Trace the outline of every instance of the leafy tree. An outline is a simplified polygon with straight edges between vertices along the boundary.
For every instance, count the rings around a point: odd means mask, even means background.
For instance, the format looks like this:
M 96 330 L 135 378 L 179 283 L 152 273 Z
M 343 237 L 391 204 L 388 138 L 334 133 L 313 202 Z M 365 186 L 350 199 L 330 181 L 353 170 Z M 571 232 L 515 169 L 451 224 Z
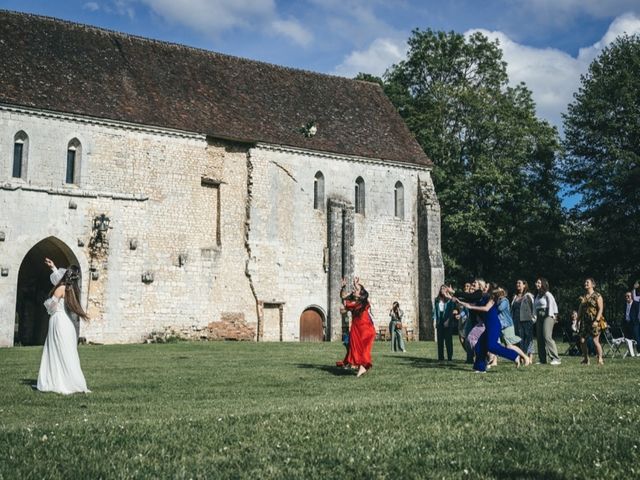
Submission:
M 587 73 L 581 77 L 581 85 L 564 117 L 566 154 L 562 166 L 564 179 L 582 199 L 572 212 L 572 221 L 582 229 L 581 248 L 578 260 L 585 272 L 604 281 L 611 290 L 626 288 L 640 276 L 640 234 L 639 230 L 640 220 L 640 36 L 620 36 L 592 62 Z
M 384 86 L 384 83 L 382 78 L 366 73 L 360 73 L 353 79 L 357 80 L 366 81 L 372 83 L 376 83 L 380 85 L 380 86 Z
M 537 274 L 559 279 L 562 274 L 559 250 L 563 236 L 563 214 L 558 195 L 557 161 L 559 142 L 555 128 L 536 118 L 531 93 L 524 84 L 509 88 L 505 64 L 498 44 L 477 33 L 468 37 L 455 33 L 414 30 L 410 38 L 407 59 L 390 68 L 384 75 L 384 88 L 427 154 L 434 161 L 433 178 L 442 208 L 442 230 L 443 248 L 448 276 L 459 281 L 471 274 L 479 274 L 497 281 L 511 283 L 517 276 L 531 279 Z

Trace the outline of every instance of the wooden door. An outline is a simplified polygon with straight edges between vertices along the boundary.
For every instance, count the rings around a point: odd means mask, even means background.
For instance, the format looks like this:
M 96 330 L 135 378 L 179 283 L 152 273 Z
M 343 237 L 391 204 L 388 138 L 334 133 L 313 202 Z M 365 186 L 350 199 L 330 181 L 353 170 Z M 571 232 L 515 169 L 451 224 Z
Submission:
M 323 323 L 322 317 L 316 310 L 308 309 L 303 312 L 300 318 L 300 342 L 320 342 L 324 340 Z

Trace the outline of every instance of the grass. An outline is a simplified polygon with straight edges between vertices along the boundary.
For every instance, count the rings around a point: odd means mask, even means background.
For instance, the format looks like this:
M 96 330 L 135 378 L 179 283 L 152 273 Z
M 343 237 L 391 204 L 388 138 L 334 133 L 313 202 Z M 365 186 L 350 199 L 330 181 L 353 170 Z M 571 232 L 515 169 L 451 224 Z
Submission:
M 32 347 L 0 349 L 0 479 L 33 478 L 334 478 L 347 479 L 392 478 L 631 478 L 639 474 L 640 359 L 608 360 L 604 367 L 579 365 L 579 357 L 566 357 L 560 367 L 540 365 L 517 371 L 505 362 L 486 374 L 476 375 L 460 360 L 444 365 L 433 360 L 436 351 L 432 343 L 409 343 L 407 354 L 391 354 L 388 343 L 374 345 L 374 369 L 362 378 L 332 366 L 345 352 L 341 344 L 281 344 L 220 342 L 156 345 L 82 346 L 79 353 L 92 394 L 67 397 L 33 391 L 42 348 Z

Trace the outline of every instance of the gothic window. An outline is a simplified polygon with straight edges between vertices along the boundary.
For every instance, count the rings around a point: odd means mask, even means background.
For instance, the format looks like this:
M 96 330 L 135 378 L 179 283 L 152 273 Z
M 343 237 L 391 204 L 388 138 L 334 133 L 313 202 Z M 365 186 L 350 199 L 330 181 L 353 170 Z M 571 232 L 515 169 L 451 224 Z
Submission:
M 67 159 L 65 183 L 70 184 L 76 184 L 79 182 L 80 162 L 81 164 L 82 149 L 81 144 L 78 139 L 74 138 L 69 142 L 67 150 Z
M 395 217 L 400 219 L 404 219 L 404 191 L 403 184 L 399 181 L 395 183 L 394 194 L 394 207 Z
M 315 174 L 314 183 L 314 209 L 323 210 L 324 204 L 324 177 L 321 171 L 319 171 Z
M 365 214 L 365 183 L 362 177 L 357 177 L 355 184 L 355 213 Z
M 12 176 L 15 178 L 26 178 L 26 167 L 28 151 L 28 136 L 23 130 L 15 134 L 14 140 L 13 161 Z

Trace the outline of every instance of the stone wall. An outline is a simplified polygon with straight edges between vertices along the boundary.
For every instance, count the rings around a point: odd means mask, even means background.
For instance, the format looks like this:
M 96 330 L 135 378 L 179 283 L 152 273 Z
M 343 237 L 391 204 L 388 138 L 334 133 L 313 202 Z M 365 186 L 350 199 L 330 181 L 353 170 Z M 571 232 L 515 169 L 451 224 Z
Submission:
M 440 287 L 444 282 L 444 264 L 440 244 L 441 233 L 440 216 L 440 208 L 430 176 L 422 176 L 418 188 L 418 218 L 417 222 L 419 243 L 418 250 L 418 268 L 419 290 L 425 293 L 420 296 L 419 311 L 419 340 L 432 340 L 436 338 L 436 332 L 435 325 L 432 319 L 433 301 L 438 294 Z
M 225 143 L 209 141 L 202 136 L 140 129 L 86 122 L 69 117 L 0 110 L 0 231 L 5 232 L 5 240 L 0 243 L 0 264 L 8 270 L 8 276 L 0 278 L 0 345 L 12 345 L 18 272 L 24 255 L 43 238 L 55 236 L 71 248 L 83 271 L 84 301 L 92 318 L 88 325 L 83 325 L 82 335 L 95 342 L 133 342 L 142 340 L 151 330 L 165 326 L 206 325 L 230 315 L 241 314 L 253 329 L 257 323 L 255 302 L 244 267 L 247 257 L 244 235 L 246 209 L 247 149 Z M 89 248 L 93 217 L 103 213 L 111 219 L 108 251 L 104 258 L 92 259 Z M 29 134 L 29 164 L 25 179 L 11 178 L 14 134 L 21 130 Z M 82 144 L 81 174 L 77 185 L 64 185 L 67 143 L 76 137 Z M 142 283 L 144 272 L 153 275 L 153 283 Z M 94 279 L 88 273 L 95 268 Z M 87 305 L 87 291 L 91 300 Z
M 388 325 L 388 313 L 393 301 L 399 301 L 404 312 L 407 326 L 418 333 L 418 251 L 417 212 L 419 176 L 428 177 L 430 172 L 407 165 L 393 165 L 356 159 L 267 146 L 259 146 L 251 151 L 252 176 L 251 225 L 249 236 L 251 259 L 248 267 L 258 301 L 283 302 L 283 340 L 299 339 L 299 319 L 302 312 L 311 305 L 319 306 L 324 313 L 337 309 L 339 305 L 328 306 L 329 295 L 327 203 L 332 199 L 354 206 L 355 178 L 362 177 L 365 183 L 365 214 L 354 214 L 353 271 L 370 291 L 373 315 L 377 326 L 382 327 Z M 314 209 L 314 177 L 319 170 L 323 174 L 325 198 L 321 209 Z M 394 209 L 394 186 L 399 180 L 404 186 L 404 219 L 396 217 Z M 333 325 L 331 338 L 339 339 L 339 330 Z
M 0 346 L 13 345 L 19 267 L 28 251 L 46 237 L 65 244 L 83 271 L 83 301 L 92 319 L 80 332 L 88 341 L 109 343 L 142 341 L 152 332 L 169 327 L 181 331 L 209 331 L 209 338 L 231 338 L 235 334 L 260 340 L 299 340 L 301 312 L 311 307 L 326 319 L 329 312 L 340 308 L 334 285 L 343 273 L 359 275 L 370 292 L 375 323 L 386 327 L 391 303 L 397 300 L 405 312 L 405 324 L 417 333 L 422 297 L 430 297 L 439 275 L 431 275 L 432 268 L 439 268 L 431 259 L 421 267 L 418 258 L 422 249 L 437 260 L 439 253 L 439 212 L 434 194 L 426 236 L 419 232 L 419 186 L 429 181 L 429 171 L 424 168 L 267 145 L 240 145 L 193 134 L 0 106 L 0 266 L 7 274 L 0 277 Z M 13 142 L 18 131 L 28 134 L 28 165 L 23 179 L 12 178 Z M 102 252 L 90 249 L 94 218 L 102 213 L 111 218 L 107 248 Z M 79 140 L 79 176 L 75 185 L 64 184 L 67 146 L 72 139 Z M 348 230 L 350 249 L 337 265 L 330 257 L 329 237 Z M 347 229 L 331 231 L 327 208 L 330 200 L 350 212 Z M 365 184 L 365 213 L 353 212 L 355 180 L 361 176 Z M 397 217 L 394 208 L 394 187 L 399 180 L 404 188 L 404 214 Z M 314 209 L 314 177 L 319 170 L 324 175 L 324 194 L 319 206 Z M 326 334 L 327 340 L 340 338 L 338 324 Z

